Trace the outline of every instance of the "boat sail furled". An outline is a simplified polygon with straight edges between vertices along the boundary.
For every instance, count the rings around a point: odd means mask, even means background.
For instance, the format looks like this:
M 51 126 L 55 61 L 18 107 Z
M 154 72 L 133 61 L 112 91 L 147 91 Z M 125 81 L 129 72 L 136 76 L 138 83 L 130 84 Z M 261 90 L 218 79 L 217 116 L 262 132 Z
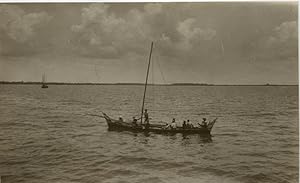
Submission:
M 46 78 L 45 74 L 43 74 L 42 79 L 42 84 L 41 88 L 48 88 L 47 84 L 46 83 Z
M 158 124 L 152 124 L 152 123 L 147 126 L 143 124 L 143 120 L 145 100 L 147 88 L 149 72 L 153 47 L 153 43 L 152 41 L 151 45 L 148 63 L 147 70 L 146 78 L 144 86 L 144 92 L 141 110 L 140 124 L 135 123 L 134 124 L 132 120 L 127 122 L 120 118 L 118 119 L 114 119 L 110 117 L 105 113 L 102 112 L 103 116 L 100 117 L 102 117 L 106 120 L 108 127 L 109 130 L 125 131 L 142 132 L 167 133 L 174 133 L 195 134 L 210 134 L 211 131 L 217 119 L 217 118 L 209 122 L 208 122 L 206 126 L 195 127 L 189 128 L 178 127 L 174 128 L 166 128 L 165 129 L 166 125 Z

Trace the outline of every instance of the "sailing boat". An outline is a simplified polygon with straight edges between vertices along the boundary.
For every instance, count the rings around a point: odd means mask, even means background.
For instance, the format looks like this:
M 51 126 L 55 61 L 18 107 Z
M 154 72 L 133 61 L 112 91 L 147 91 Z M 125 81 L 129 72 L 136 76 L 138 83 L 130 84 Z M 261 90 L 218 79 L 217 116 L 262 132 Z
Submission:
M 46 81 L 45 74 L 43 74 L 42 79 L 42 84 L 41 88 L 48 88 L 47 84 L 46 86 Z
M 150 124 L 150 125 L 146 127 L 146 126 L 143 122 L 143 113 L 144 109 L 146 92 L 147 88 L 149 71 L 153 46 L 153 42 L 152 41 L 150 52 L 147 70 L 146 79 L 144 87 L 144 92 L 142 105 L 141 112 L 141 121 L 140 125 L 135 124 L 131 121 L 126 122 L 125 120 L 124 122 L 122 118 L 116 119 L 109 117 L 106 113 L 102 112 L 103 116 L 100 116 L 106 119 L 109 131 L 110 130 L 123 131 L 144 132 L 165 133 L 173 133 L 194 134 L 210 134 L 211 131 L 217 119 L 217 118 L 211 121 L 205 126 L 196 127 L 190 128 L 177 127 L 172 129 L 168 128 L 164 128 L 166 127 L 166 125 L 156 124 Z

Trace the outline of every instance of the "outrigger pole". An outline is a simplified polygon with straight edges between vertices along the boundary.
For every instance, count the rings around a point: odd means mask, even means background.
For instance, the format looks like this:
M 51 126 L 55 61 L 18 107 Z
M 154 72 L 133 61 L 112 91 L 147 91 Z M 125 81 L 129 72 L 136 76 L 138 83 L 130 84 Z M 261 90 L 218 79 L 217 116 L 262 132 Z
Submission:
M 149 71 L 151 58 L 153 46 L 153 42 L 151 42 L 151 46 L 149 58 L 148 64 L 147 71 L 146 79 L 144 87 L 144 92 L 142 105 L 141 116 L 141 123 L 142 125 L 143 117 L 144 106 L 145 100 L 146 92 L 148 80 Z

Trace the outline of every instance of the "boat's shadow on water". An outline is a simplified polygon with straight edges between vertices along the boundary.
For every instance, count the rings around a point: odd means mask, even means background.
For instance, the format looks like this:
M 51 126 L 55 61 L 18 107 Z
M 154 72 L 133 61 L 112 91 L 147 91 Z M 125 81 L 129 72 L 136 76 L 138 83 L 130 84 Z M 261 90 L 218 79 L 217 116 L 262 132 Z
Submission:
M 113 129 L 115 130 L 109 130 L 108 128 L 108 131 L 115 132 L 117 132 L 129 134 L 135 136 L 141 136 L 141 135 L 148 138 L 151 138 L 157 135 L 165 136 L 170 138 L 172 140 L 182 140 L 183 144 L 192 144 L 197 143 L 201 144 L 205 143 L 209 143 L 213 142 L 212 138 L 213 136 L 209 134 L 191 134 L 173 133 L 162 133 L 144 132 L 134 132 L 123 130 L 119 130 Z
M 199 143 L 209 143 L 213 142 L 212 137 L 210 134 L 202 135 L 204 134 L 192 134 L 188 135 L 182 134 L 182 141 L 185 142 L 189 143 L 191 140 L 195 140 Z

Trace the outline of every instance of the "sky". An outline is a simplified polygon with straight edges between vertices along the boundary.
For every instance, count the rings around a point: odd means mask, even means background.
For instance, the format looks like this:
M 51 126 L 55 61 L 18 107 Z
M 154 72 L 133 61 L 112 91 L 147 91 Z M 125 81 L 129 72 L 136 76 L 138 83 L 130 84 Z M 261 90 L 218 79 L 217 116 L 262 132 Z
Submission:
M 211 2 L 207 3 L 200 2 L 196 3 L 38 3 L 16 4 L 0 4 L 0 81 L 40 81 L 45 73 L 48 82 L 94 82 L 101 83 L 144 82 L 145 78 L 151 42 L 154 42 L 149 82 L 162 84 L 187 82 L 193 83 L 228 84 L 298 84 L 298 2 Z

